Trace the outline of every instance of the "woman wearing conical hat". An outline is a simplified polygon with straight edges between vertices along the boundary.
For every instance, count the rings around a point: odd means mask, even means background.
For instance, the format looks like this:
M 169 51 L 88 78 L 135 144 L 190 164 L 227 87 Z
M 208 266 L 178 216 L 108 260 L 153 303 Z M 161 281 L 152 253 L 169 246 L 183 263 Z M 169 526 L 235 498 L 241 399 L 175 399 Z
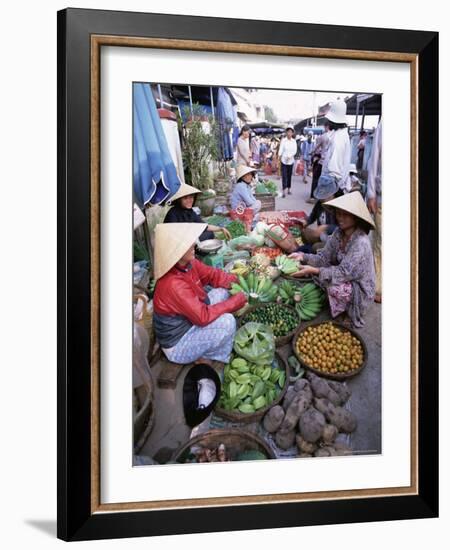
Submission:
M 205 223 L 202 219 L 193 209 L 197 195 L 202 192 L 198 189 L 186 184 L 182 184 L 177 192 L 169 201 L 173 205 L 166 215 L 163 223 Z M 214 225 L 209 224 L 200 236 L 199 239 L 201 241 L 214 238 L 214 233 L 222 231 L 227 239 L 231 239 L 231 235 L 227 229 Z
M 154 326 L 156 337 L 168 359 L 174 363 L 183 364 L 198 362 L 209 363 L 214 360 L 226 363 L 230 358 L 236 327 L 235 317 L 231 314 L 246 305 L 246 297 L 243 292 L 230 297 L 228 290 L 233 282 L 237 282 L 236 276 L 208 266 L 195 259 L 194 251 L 196 242 L 206 227 L 206 224 L 190 223 L 175 223 L 173 224 L 157 224 L 155 231 L 155 267 L 154 271 L 156 283 L 153 302 L 154 308 Z M 214 288 L 208 293 L 205 289 L 206 284 Z
M 332 316 L 336 318 L 339 314 L 348 315 L 353 326 L 360 327 L 364 325 L 364 315 L 369 304 L 373 301 L 375 294 L 375 275 L 373 254 L 368 234 L 370 230 L 374 228 L 373 220 L 360 193 L 356 191 L 344 195 L 327 202 L 326 206 L 335 208 L 336 214 L 337 228 L 327 241 L 325 247 L 316 254 L 295 253 L 290 256 L 306 263 L 295 276 L 313 276 L 318 284 L 327 291 Z
M 261 208 L 261 201 L 256 199 L 252 192 L 251 185 L 256 169 L 248 166 L 238 165 L 236 171 L 236 184 L 233 189 L 230 200 L 232 209 L 234 210 L 239 206 L 246 208 L 252 208 L 254 212 L 254 215 L 258 214 Z

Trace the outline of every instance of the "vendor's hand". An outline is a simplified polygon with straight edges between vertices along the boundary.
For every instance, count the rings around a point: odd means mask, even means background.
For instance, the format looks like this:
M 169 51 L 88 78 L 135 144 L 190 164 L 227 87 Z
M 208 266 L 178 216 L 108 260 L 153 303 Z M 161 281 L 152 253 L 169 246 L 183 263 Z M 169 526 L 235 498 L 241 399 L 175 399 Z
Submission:
M 367 199 L 367 204 L 368 208 L 371 213 L 375 214 L 377 210 L 377 204 L 375 196 L 374 198 Z
M 307 219 L 303 219 L 305 218 L 299 220 L 299 223 L 304 229 L 307 225 Z
M 304 277 L 314 275 L 318 275 L 320 272 L 318 268 L 311 266 L 303 266 L 299 271 L 293 274 L 292 275 L 292 276 L 297 277 Z
M 304 254 L 301 252 L 296 252 L 289 254 L 289 258 L 299 261 L 303 261 L 304 259 Z
M 231 240 L 232 238 L 232 236 L 230 232 L 225 228 L 221 228 L 222 231 L 224 235 L 227 240 Z

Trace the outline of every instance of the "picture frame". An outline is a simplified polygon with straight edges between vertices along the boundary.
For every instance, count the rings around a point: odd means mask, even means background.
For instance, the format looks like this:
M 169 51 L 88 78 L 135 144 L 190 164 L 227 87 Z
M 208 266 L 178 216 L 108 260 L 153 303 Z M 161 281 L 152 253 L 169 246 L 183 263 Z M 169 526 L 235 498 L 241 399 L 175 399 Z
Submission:
M 351 27 L 76 9 L 58 11 L 58 537 L 64 540 L 81 540 L 282 527 L 436 517 L 438 513 L 438 261 L 438 33 L 432 32 Z M 114 507 L 100 502 L 100 293 L 100 216 L 100 52 L 102 47 L 110 46 L 337 59 L 355 59 L 409 64 L 411 72 L 411 471 L 411 485 L 407 487 L 294 495 L 264 495 L 191 502 L 119 503 Z

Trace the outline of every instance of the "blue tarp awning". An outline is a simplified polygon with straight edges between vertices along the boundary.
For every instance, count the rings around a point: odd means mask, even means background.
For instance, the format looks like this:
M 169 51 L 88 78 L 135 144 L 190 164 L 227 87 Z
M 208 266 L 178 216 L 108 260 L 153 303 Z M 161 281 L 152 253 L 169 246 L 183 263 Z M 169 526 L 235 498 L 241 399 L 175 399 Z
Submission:
M 172 160 L 156 106 L 149 84 L 141 83 L 133 83 L 133 184 L 135 200 L 141 207 L 149 203 L 157 204 L 168 199 L 177 191 L 181 184 L 174 164 Z
M 233 147 L 231 142 L 230 131 L 235 126 L 237 127 L 236 115 L 231 101 L 230 96 L 224 88 L 220 87 L 217 94 L 216 118 L 219 126 L 220 142 L 219 140 L 220 153 L 221 159 L 227 161 L 233 159 Z

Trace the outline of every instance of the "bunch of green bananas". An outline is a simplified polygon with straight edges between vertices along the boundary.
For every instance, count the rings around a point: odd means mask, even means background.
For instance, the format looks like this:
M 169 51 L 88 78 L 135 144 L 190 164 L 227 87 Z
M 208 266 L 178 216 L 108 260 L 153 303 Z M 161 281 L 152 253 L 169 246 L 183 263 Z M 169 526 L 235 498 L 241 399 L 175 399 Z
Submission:
M 219 407 L 230 411 L 234 410 L 244 413 L 252 413 L 267 406 L 272 403 L 284 387 L 286 380 L 286 372 L 277 367 L 268 366 L 258 366 L 248 362 L 242 358 L 235 358 L 224 370 L 224 381 L 222 387 L 221 395 L 218 402 Z
M 301 291 L 298 285 L 292 284 L 291 282 L 284 280 L 278 286 L 279 301 L 277 298 L 277 302 L 283 303 L 287 305 L 293 305 L 301 300 Z
M 308 283 L 300 289 L 301 295 L 301 300 L 295 304 L 295 308 L 300 318 L 305 321 L 311 320 L 315 318 L 321 310 L 325 302 L 326 296 L 323 290 L 313 283 Z
M 276 257 L 275 262 L 276 265 L 281 272 L 287 275 L 290 275 L 299 271 L 299 264 L 297 261 L 287 257 L 286 255 L 281 255 Z
M 275 301 L 278 291 L 276 286 L 275 286 L 270 278 L 257 277 L 254 273 L 250 273 L 247 277 L 240 275 L 238 276 L 239 284 L 235 283 L 232 284 L 230 292 L 233 295 L 241 292 L 245 293 L 250 303 L 265 303 Z

